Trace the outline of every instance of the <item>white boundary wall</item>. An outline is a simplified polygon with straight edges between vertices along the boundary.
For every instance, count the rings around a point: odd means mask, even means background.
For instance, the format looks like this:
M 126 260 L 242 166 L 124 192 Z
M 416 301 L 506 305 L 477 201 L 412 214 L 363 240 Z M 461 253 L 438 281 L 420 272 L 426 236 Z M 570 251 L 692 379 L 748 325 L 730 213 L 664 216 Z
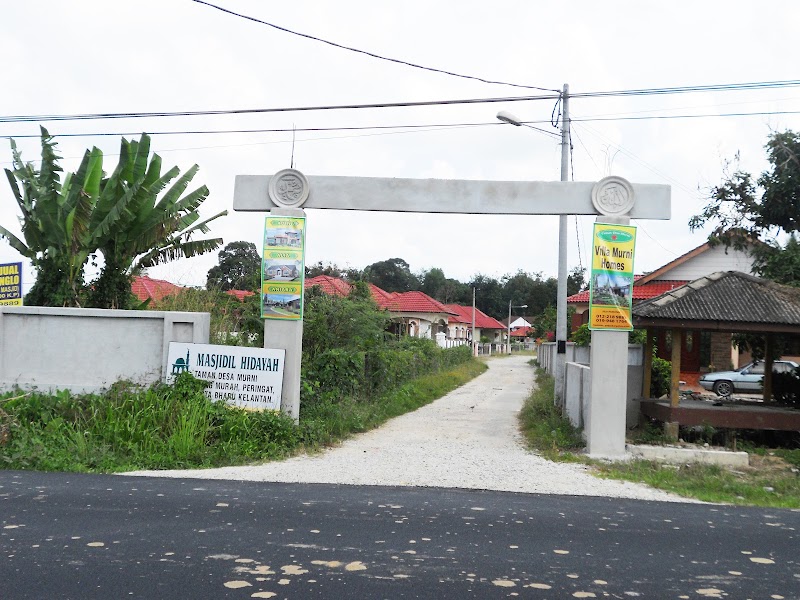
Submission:
M 579 347 L 568 341 L 566 351 L 566 375 L 565 404 L 566 414 L 575 427 L 585 427 L 591 393 L 591 368 L 589 364 L 591 346 Z M 628 355 L 626 409 L 626 426 L 630 428 L 637 424 L 640 407 L 636 400 L 642 396 L 643 370 L 643 350 L 641 344 L 628 344 Z M 552 375 L 555 363 L 556 342 L 547 342 L 540 345 L 538 351 L 539 365 Z
M 591 399 L 591 369 L 586 365 L 579 364 L 575 362 L 566 362 L 565 389 L 565 405 L 566 415 L 574 427 L 584 427 Z
M 75 393 L 102 392 L 118 380 L 129 380 L 136 384 L 147 385 L 163 380 L 163 374 L 167 372 L 169 342 L 209 343 L 210 314 L 206 313 L 143 311 L 41 307 L 1 307 L 0 312 L 0 391 L 8 391 L 15 388 L 36 389 L 47 392 L 65 389 Z

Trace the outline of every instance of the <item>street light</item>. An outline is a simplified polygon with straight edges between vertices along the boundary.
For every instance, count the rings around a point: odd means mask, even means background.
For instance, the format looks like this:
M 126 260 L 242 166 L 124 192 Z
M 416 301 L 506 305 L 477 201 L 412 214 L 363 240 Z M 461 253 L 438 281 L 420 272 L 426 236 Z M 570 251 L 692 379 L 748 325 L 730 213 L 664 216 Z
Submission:
M 509 304 L 508 327 L 508 334 L 507 338 L 508 346 L 508 354 L 511 354 L 511 324 L 512 306 L 512 302 L 510 299 Z M 512 307 L 519 308 L 527 308 L 528 305 L 515 305 Z
M 567 327 L 566 323 L 567 311 L 567 215 L 559 215 L 558 285 L 557 290 L 556 352 L 555 365 L 555 384 L 554 393 L 557 404 L 563 405 L 563 395 L 565 375 Z M 568 104 L 569 86 L 565 83 L 561 96 L 562 106 L 561 151 L 561 181 L 568 181 L 569 153 L 569 129 L 570 125 Z M 501 121 L 516 126 L 525 126 L 537 129 L 524 123 L 512 114 L 506 111 L 502 111 L 497 114 L 497 118 Z

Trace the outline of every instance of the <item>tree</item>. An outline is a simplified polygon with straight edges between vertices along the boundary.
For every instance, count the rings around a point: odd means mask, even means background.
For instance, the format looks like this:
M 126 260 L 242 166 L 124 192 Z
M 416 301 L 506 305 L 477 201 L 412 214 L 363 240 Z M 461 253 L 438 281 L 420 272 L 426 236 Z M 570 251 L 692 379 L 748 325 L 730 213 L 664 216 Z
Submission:
M 504 290 L 503 286 L 497 279 L 480 274 L 476 274 L 469 283 L 469 287 L 475 289 L 476 301 L 476 307 L 485 313 L 497 319 L 501 319 L 507 316 L 508 302 L 504 297 Z
M 469 286 L 455 279 L 447 278 L 441 268 L 433 268 L 429 270 L 424 271 L 418 276 L 421 291 L 441 302 L 445 304 L 456 303 L 471 303 L 471 291 Z
M 100 238 L 98 245 L 106 262 L 98 279 L 94 283 L 89 301 L 91 306 L 102 308 L 128 308 L 130 303 L 130 285 L 132 275 L 148 267 L 186 257 L 191 257 L 215 250 L 222 245 L 222 238 L 194 240 L 195 234 L 209 232 L 208 223 L 227 214 L 224 210 L 201 222 L 198 210 L 210 192 L 205 185 L 183 195 L 199 168 L 195 164 L 179 178 L 180 170 L 176 166 L 161 175 L 161 157 L 155 153 L 149 159 L 150 137 L 143 133 L 139 142 L 122 139 L 119 162 L 112 176 L 103 182 L 100 196 L 92 211 L 91 224 Z M 161 193 L 177 177 L 165 193 Z
M 781 283 L 800 287 L 800 247 L 795 236 L 800 229 L 800 135 L 788 130 L 781 133 L 771 133 L 765 146 L 770 167 L 756 181 L 750 173 L 739 169 L 739 154 L 724 166 L 722 184 L 712 188 L 710 196 L 701 213 L 692 217 L 688 223 L 692 231 L 712 224 L 709 242 L 749 250 L 754 259 L 753 268 L 761 276 Z M 750 350 L 754 359 L 763 358 L 765 351 L 765 339 L 762 335 L 734 333 L 734 344 L 741 349 Z M 790 342 L 790 335 L 773 335 L 771 339 L 772 358 L 776 358 L 782 355 Z M 782 246 L 776 238 L 779 232 L 789 233 L 788 241 Z M 765 243 L 752 244 L 752 240 L 761 240 Z
M 757 179 L 747 172 L 739 169 L 739 154 L 723 168 L 723 183 L 712 188 L 707 202 L 700 214 L 693 216 L 689 222 L 690 229 L 694 231 L 708 225 L 712 226 L 710 241 L 740 248 L 750 247 L 753 239 L 760 239 L 766 242 L 751 247 L 755 259 L 754 268 L 759 274 L 790 285 L 800 285 L 793 268 L 782 268 L 780 264 L 797 254 L 797 243 L 791 239 L 783 248 L 774 236 L 781 231 L 790 234 L 800 231 L 800 135 L 788 130 L 781 133 L 774 133 L 769 136 L 766 147 L 770 168 Z
M 15 143 L 11 140 L 13 170 L 5 169 L 14 197 L 22 213 L 21 223 L 24 242 L 4 227 L 0 227 L 0 237 L 5 237 L 12 247 L 30 260 L 37 271 L 36 283 L 25 298 L 28 305 L 80 306 L 82 301 L 83 283 L 83 268 L 89 254 L 97 248 L 86 229 L 87 215 L 91 210 L 91 204 L 98 195 L 102 174 L 102 155 L 98 149 L 87 150 L 77 172 L 67 174 L 62 182 L 59 174 L 63 171 L 57 162 L 61 159 L 56 152 L 56 146 L 46 129 L 41 127 L 41 166 L 38 170 L 30 163 L 24 163 Z
M 254 243 L 243 241 L 228 243 L 220 252 L 218 258 L 218 265 L 208 270 L 206 288 L 210 290 L 215 289 L 226 291 L 234 289 L 247 290 L 258 290 L 260 282 L 261 259 Z
M 372 283 L 382 289 L 388 292 L 404 292 L 419 289 L 419 281 L 415 275 L 411 272 L 409 264 L 404 260 L 400 258 L 391 258 L 386 260 L 377 262 L 367 266 L 364 270 L 364 279 Z
M 24 163 L 12 139 L 13 170 L 5 170 L 21 213 L 24 242 L 0 226 L 0 235 L 8 240 L 11 246 L 30 259 L 37 271 L 37 281 L 25 299 L 28 304 L 54 306 L 90 306 L 102 308 L 129 308 L 131 301 L 130 285 L 132 274 L 149 266 L 214 250 L 221 245 L 222 239 L 191 240 L 197 232 L 208 233 L 208 222 L 228 213 L 224 210 L 211 218 L 199 222 L 198 208 L 209 193 L 205 186 L 181 197 L 197 170 L 196 164 L 159 198 L 160 194 L 179 173 L 177 166 L 161 176 L 161 158 L 156 154 L 148 161 L 150 139 L 144 133 L 139 142 L 122 139 L 119 163 L 109 178 L 105 177 L 102 168 L 103 154 L 98 148 L 87 150 L 77 172 L 66 174 L 62 182 L 59 175 L 62 171 L 52 138 L 45 128 L 41 128 L 42 164 L 38 171 L 29 163 Z M 100 276 L 89 286 L 84 285 L 83 272 L 86 263 L 99 251 L 103 255 L 104 263 Z

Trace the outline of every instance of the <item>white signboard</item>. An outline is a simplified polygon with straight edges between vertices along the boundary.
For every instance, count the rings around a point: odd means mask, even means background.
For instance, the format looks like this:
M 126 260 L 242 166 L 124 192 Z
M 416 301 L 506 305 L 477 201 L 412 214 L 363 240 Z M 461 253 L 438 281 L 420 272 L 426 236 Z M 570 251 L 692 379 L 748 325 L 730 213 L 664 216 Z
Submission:
M 206 396 L 213 401 L 222 401 L 234 406 L 251 409 L 280 409 L 285 357 L 285 350 L 218 345 L 170 342 L 168 358 L 168 365 L 165 379 L 167 383 L 172 383 L 177 375 L 185 371 L 191 372 L 196 378 L 209 381 L 210 385 L 205 390 Z

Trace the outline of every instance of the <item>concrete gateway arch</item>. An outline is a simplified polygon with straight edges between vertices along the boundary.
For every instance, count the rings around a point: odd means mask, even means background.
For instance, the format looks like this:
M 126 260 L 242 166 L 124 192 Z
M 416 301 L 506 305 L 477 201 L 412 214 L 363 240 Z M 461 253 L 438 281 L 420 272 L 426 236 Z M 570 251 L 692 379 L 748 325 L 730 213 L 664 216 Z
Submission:
M 632 184 L 620 177 L 612 176 L 597 182 L 490 181 L 326 176 L 306 176 L 295 169 L 285 169 L 272 175 L 236 175 L 234 195 L 234 211 L 269 212 L 274 216 L 305 217 L 304 208 L 371 211 L 466 214 L 541 215 L 598 215 L 598 222 L 625 224 L 631 219 L 669 219 L 671 215 L 670 186 L 658 184 Z M 590 454 L 608 456 L 624 454 L 625 406 L 625 376 L 627 349 L 627 332 L 593 331 L 592 336 L 605 350 L 597 356 L 598 370 L 603 376 L 593 378 L 592 397 L 597 405 L 587 423 L 587 440 Z M 287 350 L 281 409 L 297 420 L 299 416 L 300 369 L 302 342 L 302 321 L 266 321 L 265 326 L 265 344 Z

